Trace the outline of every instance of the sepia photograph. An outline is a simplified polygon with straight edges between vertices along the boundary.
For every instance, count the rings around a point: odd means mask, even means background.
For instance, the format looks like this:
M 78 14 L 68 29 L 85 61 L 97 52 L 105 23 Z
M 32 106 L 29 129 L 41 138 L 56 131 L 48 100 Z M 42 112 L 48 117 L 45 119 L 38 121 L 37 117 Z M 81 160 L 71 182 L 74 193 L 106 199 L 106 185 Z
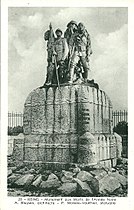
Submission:
M 7 136 L 8 140 L 7 167 L 7 188 L 9 197 L 23 197 L 27 196 L 42 197 L 80 197 L 70 202 L 79 203 L 83 197 L 128 197 L 128 7 L 8 7 L 8 117 Z M 100 198 L 96 198 L 93 202 Z

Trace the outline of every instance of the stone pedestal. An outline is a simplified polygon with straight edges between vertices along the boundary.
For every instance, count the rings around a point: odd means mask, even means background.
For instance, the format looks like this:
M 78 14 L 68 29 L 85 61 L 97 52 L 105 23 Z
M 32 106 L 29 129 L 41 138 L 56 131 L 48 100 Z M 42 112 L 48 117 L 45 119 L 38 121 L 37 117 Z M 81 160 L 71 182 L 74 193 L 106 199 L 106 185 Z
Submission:
M 105 92 L 98 89 L 90 86 L 86 84 L 75 84 L 71 85 L 62 85 L 59 91 L 57 86 L 38 88 L 32 91 L 27 98 L 24 107 L 24 162 L 30 162 L 34 161 L 44 163 L 56 163 L 60 164 L 75 163 L 81 163 L 84 161 L 85 164 L 95 164 L 99 161 L 98 154 L 97 140 L 90 139 L 85 135 L 90 133 L 90 137 L 97 134 L 110 135 L 112 134 L 112 107 L 111 102 Z M 82 156 L 82 151 L 84 147 L 82 145 L 83 137 L 87 141 L 89 151 L 85 151 L 86 145 L 84 150 L 88 157 Z

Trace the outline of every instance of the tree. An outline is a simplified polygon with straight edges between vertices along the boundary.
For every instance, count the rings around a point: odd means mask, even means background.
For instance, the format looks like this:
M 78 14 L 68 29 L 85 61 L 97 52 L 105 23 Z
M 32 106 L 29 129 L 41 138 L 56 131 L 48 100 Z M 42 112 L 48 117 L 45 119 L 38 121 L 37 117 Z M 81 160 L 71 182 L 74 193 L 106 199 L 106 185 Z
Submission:
M 113 131 L 120 135 L 128 135 L 128 123 L 124 121 L 122 121 L 118 123 L 113 129 Z
M 21 133 L 23 133 L 23 126 L 19 126 L 13 127 L 13 128 L 8 126 L 8 135 L 13 136 L 13 135 L 16 136 Z

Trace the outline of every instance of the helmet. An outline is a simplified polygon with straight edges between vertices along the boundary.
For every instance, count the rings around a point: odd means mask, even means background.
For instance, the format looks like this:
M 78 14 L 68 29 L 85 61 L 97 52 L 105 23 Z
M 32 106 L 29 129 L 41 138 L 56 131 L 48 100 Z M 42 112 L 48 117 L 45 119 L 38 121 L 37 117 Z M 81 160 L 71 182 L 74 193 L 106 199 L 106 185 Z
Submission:
M 77 27 L 77 25 L 76 21 L 72 21 L 74 20 L 70 21 L 67 25 L 68 28 L 71 24 L 75 24 Z
M 58 28 L 59 29 L 56 29 L 55 33 L 60 32 L 61 32 L 62 35 L 62 30 Z
M 82 27 L 85 28 L 84 24 L 81 22 L 78 24 L 78 27 Z
M 46 42 L 49 38 L 50 34 L 50 30 L 48 30 L 44 33 L 44 38 Z
M 83 23 L 80 22 L 78 25 L 78 31 L 84 32 L 85 31 L 85 27 Z

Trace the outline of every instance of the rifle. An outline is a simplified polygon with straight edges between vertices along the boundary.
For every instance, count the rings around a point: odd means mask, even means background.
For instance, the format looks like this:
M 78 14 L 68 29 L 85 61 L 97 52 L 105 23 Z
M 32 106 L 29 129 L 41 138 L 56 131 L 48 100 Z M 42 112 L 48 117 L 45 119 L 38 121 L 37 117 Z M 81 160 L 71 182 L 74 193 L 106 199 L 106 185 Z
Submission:
M 75 44 L 73 44 L 73 47 L 71 53 L 69 57 L 68 70 L 69 72 L 70 68 L 70 65 L 72 56 L 74 52 Z
M 58 73 L 58 67 L 56 59 L 56 55 L 53 55 L 54 62 L 56 71 L 57 82 L 58 84 L 58 89 L 60 90 L 59 76 Z

